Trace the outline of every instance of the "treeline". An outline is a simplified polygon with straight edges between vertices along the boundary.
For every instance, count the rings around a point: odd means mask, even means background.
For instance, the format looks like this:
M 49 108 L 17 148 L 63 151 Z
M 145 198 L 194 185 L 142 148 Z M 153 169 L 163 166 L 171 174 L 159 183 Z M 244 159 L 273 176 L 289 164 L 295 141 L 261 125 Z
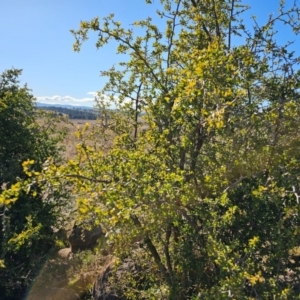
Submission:
M 72 109 L 63 107 L 50 106 L 48 107 L 42 107 L 42 109 L 47 110 L 58 112 L 60 114 L 68 115 L 70 119 L 78 119 L 91 120 L 95 120 L 100 116 L 99 113 L 98 113 L 91 109 L 87 109 L 73 108 Z

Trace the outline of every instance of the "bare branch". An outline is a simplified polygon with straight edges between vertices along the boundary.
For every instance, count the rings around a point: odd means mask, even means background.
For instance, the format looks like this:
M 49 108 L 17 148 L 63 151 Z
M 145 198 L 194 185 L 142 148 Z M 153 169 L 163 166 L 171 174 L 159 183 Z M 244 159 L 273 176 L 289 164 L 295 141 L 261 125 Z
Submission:
M 231 33 L 232 28 L 233 14 L 234 10 L 234 6 L 235 0 L 232 0 L 232 3 L 230 13 L 230 19 L 228 31 L 228 50 L 230 50 L 231 46 L 231 37 L 232 31 Z
M 210 42 L 212 42 L 212 39 L 210 34 L 207 28 L 204 23 L 203 21 L 202 23 L 202 27 L 206 34 Z M 197 3 L 195 0 L 191 0 L 192 4 L 196 9 L 198 6 L 199 0 Z
M 223 190 L 223 194 L 227 192 L 229 190 L 235 187 L 240 183 L 243 182 L 241 181 L 247 177 L 242 176 L 241 177 L 230 185 L 225 189 Z
M 213 0 L 213 8 L 215 20 L 216 28 L 216 34 L 219 38 L 221 37 L 220 26 L 219 28 L 218 18 L 215 5 L 215 0 Z
M 171 284 L 170 275 L 161 260 L 160 256 L 152 242 L 148 234 L 145 233 L 144 240 L 148 248 L 160 270 L 164 276 L 166 280 Z M 131 215 L 131 219 L 135 225 L 141 229 L 142 229 L 142 225 L 136 215 Z
M 142 55 L 141 55 L 140 51 L 139 51 L 128 41 L 127 40 L 108 31 L 106 31 L 98 27 L 98 29 L 96 29 L 102 33 L 105 33 L 110 36 L 114 38 L 116 41 L 120 41 L 126 45 L 131 49 L 133 50 L 136 55 L 140 58 L 149 70 L 151 74 L 154 78 L 156 82 L 160 86 L 163 91 L 167 92 L 167 90 L 166 88 L 161 82 L 155 73 L 153 68 L 149 65 L 149 63 L 146 58 Z

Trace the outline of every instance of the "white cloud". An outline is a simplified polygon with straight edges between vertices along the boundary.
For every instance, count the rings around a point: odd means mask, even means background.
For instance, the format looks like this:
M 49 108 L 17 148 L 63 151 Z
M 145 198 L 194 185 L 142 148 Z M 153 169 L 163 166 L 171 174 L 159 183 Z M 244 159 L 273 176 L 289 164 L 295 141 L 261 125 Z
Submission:
M 98 94 L 98 92 L 89 92 L 86 94 L 94 96 L 95 98 Z
M 109 106 L 113 108 L 117 105 L 111 102 L 111 100 L 109 96 L 102 94 L 97 93 L 99 92 L 88 92 L 87 94 L 88 96 L 84 98 L 75 98 L 69 95 L 65 96 L 56 95 L 52 96 L 44 96 L 36 97 L 37 102 L 47 104 L 56 105 L 54 104 L 64 105 L 83 106 L 87 106 L 92 107 L 96 104 L 95 99 L 96 98 L 100 99 L 101 98 L 103 102 L 109 105 Z M 128 103 L 132 100 L 126 98 L 123 103 Z M 117 97 L 115 97 L 115 100 L 117 100 Z
M 65 105 L 84 106 L 89 106 L 91 107 L 95 105 L 95 97 L 97 94 L 97 92 L 88 92 L 87 95 L 91 95 L 90 97 L 80 98 L 75 98 L 69 95 L 65 96 L 56 95 L 52 96 L 44 96 L 36 97 L 37 101 L 38 102 L 48 104 L 58 104 Z

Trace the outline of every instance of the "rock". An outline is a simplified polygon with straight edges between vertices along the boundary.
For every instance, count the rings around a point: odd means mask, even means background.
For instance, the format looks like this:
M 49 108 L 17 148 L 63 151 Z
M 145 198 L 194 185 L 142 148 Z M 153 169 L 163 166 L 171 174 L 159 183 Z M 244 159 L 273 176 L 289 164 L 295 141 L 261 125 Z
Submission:
M 101 275 L 96 280 L 93 287 L 93 294 L 94 300 L 124 300 L 128 299 L 122 295 L 122 285 L 126 285 L 129 278 L 130 277 L 138 281 L 138 276 L 141 270 L 134 262 L 134 261 L 128 258 L 124 260 L 114 273 L 113 268 L 113 263 L 110 264 Z M 116 282 L 116 283 L 121 285 L 117 287 L 113 285 L 112 281 Z
M 71 248 L 65 248 L 58 251 L 58 256 L 63 259 L 70 259 L 72 255 L 72 251 Z
M 68 236 L 68 232 L 67 230 L 63 228 L 58 228 L 60 229 L 54 229 L 53 232 L 57 238 L 61 240 L 66 241 Z
M 286 287 L 290 287 L 294 294 L 295 295 L 299 295 L 300 293 L 300 279 L 296 272 L 288 268 L 287 268 L 284 275 L 280 275 L 278 276 L 279 280 L 279 282 L 285 286 Z
M 99 226 L 96 227 L 90 230 L 85 229 L 80 227 L 76 225 L 74 225 L 74 226 L 71 233 L 69 237 L 69 241 L 71 246 L 71 250 L 74 254 L 75 253 L 80 250 L 80 251 L 87 250 L 92 250 L 96 245 L 97 241 L 100 237 L 104 236 L 104 234 L 101 227 Z

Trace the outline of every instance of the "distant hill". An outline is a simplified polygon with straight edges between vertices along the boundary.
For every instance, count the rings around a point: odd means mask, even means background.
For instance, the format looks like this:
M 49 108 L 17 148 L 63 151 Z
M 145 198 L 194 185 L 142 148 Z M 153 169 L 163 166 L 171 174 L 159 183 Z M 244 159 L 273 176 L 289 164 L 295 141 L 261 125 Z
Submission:
M 93 108 L 84 106 L 61 105 L 59 104 L 46 104 L 37 102 L 36 105 L 39 109 L 54 111 L 61 114 L 68 115 L 70 119 L 94 120 L 96 120 L 99 115 L 98 113 L 93 110 Z
M 39 107 L 57 107 L 73 109 L 82 109 L 93 110 L 93 108 L 92 107 L 84 106 L 79 106 L 64 104 L 51 104 L 36 102 L 36 106 Z

